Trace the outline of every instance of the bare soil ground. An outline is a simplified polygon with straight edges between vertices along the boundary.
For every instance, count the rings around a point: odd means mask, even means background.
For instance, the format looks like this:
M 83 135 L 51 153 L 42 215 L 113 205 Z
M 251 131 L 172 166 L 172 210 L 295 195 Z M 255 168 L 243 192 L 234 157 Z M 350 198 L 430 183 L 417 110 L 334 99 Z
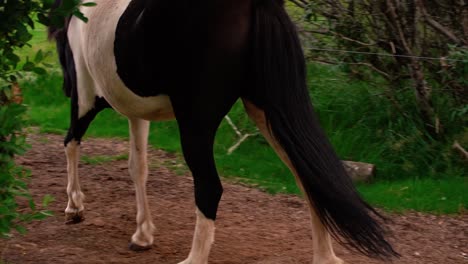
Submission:
M 154 247 L 148 251 L 137 253 L 127 250 L 127 244 L 135 229 L 135 203 L 133 185 L 127 171 L 127 160 L 118 160 L 96 165 L 80 164 L 80 170 L 82 186 L 86 196 L 86 221 L 76 225 L 65 225 L 63 211 L 66 205 L 66 163 L 61 137 L 52 135 L 32 135 L 29 140 L 33 148 L 23 157 L 19 157 L 17 161 L 32 170 L 31 191 L 38 201 L 46 194 L 52 194 L 56 199 L 48 208 L 54 212 L 53 217 L 27 225 L 28 232 L 24 236 L 17 234 L 7 241 L 0 241 L 1 262 L 16 264 L 29 263 L 143 263 L 175 264 L 184 259 L 189 252 L 195 220 L 195 209 L 192 190 L 192 181 L 188 173 L 182 176 L 175 174 L 161 164 L 176 163 L 174 156 L 158 150 L 150 150 L 151 167 L 148 184 L 148 195 L 156 227 Z M 225 192 L 221 202 L 217 224 L 217 235 L 209 263 L 226 264 L 277 264 L 310 263 L 313 256 L 311 235 L 307 205 L 301 198 L 287 195 L 270 195 L 258 190 L 235 184 L 225 183 Z M 468 263 L 468 216 L 438 216 L 416 213 L 407 213 L 403 215 L 387 215 L 395 222 L 389 226 L 395 235 L 390 240 L 403 257 L 391 263 L 425 264 Z M 89 156 L 103 155 L 112 156 L 127 154 L 128 143 L 119 140 L 90 139 L 83 143 L 82 154 Z M 366 258 L 337 245 L 336 253 L 349 263 L 385 263 Z

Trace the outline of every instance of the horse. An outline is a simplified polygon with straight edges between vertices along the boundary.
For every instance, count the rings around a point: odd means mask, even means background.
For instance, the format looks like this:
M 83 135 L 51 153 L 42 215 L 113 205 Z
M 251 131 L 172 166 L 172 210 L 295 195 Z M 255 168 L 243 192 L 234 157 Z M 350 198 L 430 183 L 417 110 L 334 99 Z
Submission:
M 320 125 L 313 108 L 307 87 L 306 64 L 297 31 L 286 11 L 284 0 L 206 0 L 202 1 L 180 0 L 93 0 L 97 5 L 93 7 L 80 7 L 88 23 L 73 16 L 67 18 L 63 27 L 49 27 L 49 35 L 56 43 L 64 78 L 63 88 L 71 103 L 70 127 L 64 141 L 67 164 L 68 183 L 67 187 L 68 203 L 65 211 L 67 223 L 78 223 L 84 220 L 84 195 L 80 188 L 78 169 L 80 143 L 89 125 L 102 109 L 111 108 L 128 118 L 130 139 L 129 173 L 135 185 L 137 207 L 136 230 L 131 238 L 130 249 L 137 251 L 149 249 L 152 245 L 154 227 L 146 195 L 146 184 L 148 172 L 147 149 L 150 122 L 175 119 L 178 125 L 183 156 L 193 176 L 196 211 L 196 224 L 190 252 L 182 264 L 207 264 L 215 235 L 215 223 L 218 206 L 223 190 L 213 156 L 213 145 L 218 126 L 237 100 L 241 100 L 248 115 L 281 159 L 290 169 L 309 204 L 313 237 L 313 264 L 334 264 L 345 263 L 333 252 L 332 239 L 369 257 L 384 259 L 399 256 L 386 239 L 386 230 L 379 220 L 386 219 L 359 196 L 350 178 Z M 55 8 L 59 8 L 63 0 L 55 0 Z

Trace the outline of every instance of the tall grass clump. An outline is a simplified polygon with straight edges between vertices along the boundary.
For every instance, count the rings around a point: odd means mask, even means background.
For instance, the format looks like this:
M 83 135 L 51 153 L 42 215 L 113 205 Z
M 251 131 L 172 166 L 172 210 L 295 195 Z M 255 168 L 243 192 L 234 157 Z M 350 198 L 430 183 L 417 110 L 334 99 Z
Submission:
M 388 98 L 383 87 L 377 81 L 372 84 L 362 81 L 350 81 L 346 73 L 338 66 L 311 64 L 309 68 L 310 83 L 312 99 L 319 114 L 321 121 L 337 151 L 343 159 L 373 163 L 377 165 L 379 179 L 390 180 L 402 179 L 425 178 L 458 177 L 466 175 L 466 168 L 451 148 L 454 138 L 466 140 L 466 128 L 462 124 L 466 121 L 466 117 L 455 116 L 445 132 L 447 136 L 445 140 L 436 140 L 423 129 L 423 125 L 417 122 L 418 118 L 413 117 L 418 114 L 414 109 L 414 103 L 409 95 L 413 91 L 402 89 L 398 96 L 402 98 L 409 98 L 403 104 L 395 105 Z M 449 99 L 445 95 L 436 96 L 438 105 L 448 104 Z M 439 111 L 444 115 L 453 115 L 454 111 L 462 111 L 447 107 L 445 111 Z

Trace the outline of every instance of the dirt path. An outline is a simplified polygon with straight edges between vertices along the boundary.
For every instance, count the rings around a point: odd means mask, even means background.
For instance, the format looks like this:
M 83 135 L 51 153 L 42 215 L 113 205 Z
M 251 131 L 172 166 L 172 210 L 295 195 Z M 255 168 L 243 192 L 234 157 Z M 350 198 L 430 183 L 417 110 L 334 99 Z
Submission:
M 152 150 L 150 155 L 151 165 L 148 187 L 149 199 L 156 227 L 155 245 L 150 251 L 135 253 L 128 250 L 127 244 L 135 228 L 135 202 L 132 183 L 127 171 L 127 161 L 119 160 L 97 165 L 81 164 L 80 169 L 83 189 L 86 195 L 86 221 L 77 225 L 64 225 L 63 209 L 66 205 L 66 162 L 63 151 L 61 137 L 50 135 L 33 135 L 30 140 L 32 148 L 25 157 L 20 158 L 19 162 L 32 170 L 31 192 L 39 199 L 46 194 L 52 194 L 56 199 L 49 207 L 56 215 L 43 221 L 29 224 L 27 236 L 16 235 L 8 241 L 0 241 L 1 259 L 11 264 L 34 263 L 148 263 L 174 264 L 184 259 L 189 251 L 195 219 L 191 179 L 188 175 L 178 176 L 159 164 L 173 161 L 171 156 L 161 151 Z M 313 255 L 310 227 L 306 204 L 300 198 L 284 195 L 271 196 L 258 190 L 226 183 L 224 195 L 220 205 L 216 240 L 209 263 L 226 264 L 277 264 L 310 263 Z M 392 263 L 438 263 L 468 263 L 468 216 L 450 217 L 409 213 L 402 216 L 390 215 L 394 222 L 391 227 L 397 238 L 390 239 L 403 257 Z M 90 139 L 83 143 L 82 154 L 87 156 L 106 155 L 114 156 L 127 153 L 127 143 L 117 140 Z M 337 246 L 336 253 L 350 263 L 383 263 L 368 259 Z

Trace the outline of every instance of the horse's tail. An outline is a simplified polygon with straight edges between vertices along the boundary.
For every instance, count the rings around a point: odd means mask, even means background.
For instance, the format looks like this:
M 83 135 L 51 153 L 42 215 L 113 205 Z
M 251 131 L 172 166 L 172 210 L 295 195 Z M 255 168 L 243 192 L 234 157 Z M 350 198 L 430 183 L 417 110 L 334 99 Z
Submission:
M 371 215 L 383 218 L 369 205 L 361 199 L 354 186 L 342 163 L 335 153 L 325 134 L 322 130 L 315 115 L 311 104 L 306 82 L 306 66 L 300 42 L 294 25 L 285 11 L 282 0 L 254 0 L 254 7 L 252 36 L 253 40 L 252 47 L 254 88 L 250 91 L 245 93 L 244 97 L 249 100 L 264 111 L 271 134 L 279 142 L 294 166 L 303 188 L 318 216 L 332 236 L 345 246 L 349 246 L 370 257 L 384 258 L 398 255 L 384 237 L 384 230 Z
M 69 23 L 70 18 L 66 18 L 64 22 L 64 27 L 60 28 L 54 25 L 50 25 L 48 28 L 48 35 L 49 39 L 56 41 L 56 45 L 60 63 L 62 67 L 64 80 L 63 85 L 63 90 L 66 96 L 70 97 L 71 95 L 74 83 L 76 83 L 76 78 L 75 67 L 72 53 L 69 44 L 67 35 Z M 62 5 L 63 0 L 56 0 L 52 6 L 51 10 L 54 10 L 58 8 Z

